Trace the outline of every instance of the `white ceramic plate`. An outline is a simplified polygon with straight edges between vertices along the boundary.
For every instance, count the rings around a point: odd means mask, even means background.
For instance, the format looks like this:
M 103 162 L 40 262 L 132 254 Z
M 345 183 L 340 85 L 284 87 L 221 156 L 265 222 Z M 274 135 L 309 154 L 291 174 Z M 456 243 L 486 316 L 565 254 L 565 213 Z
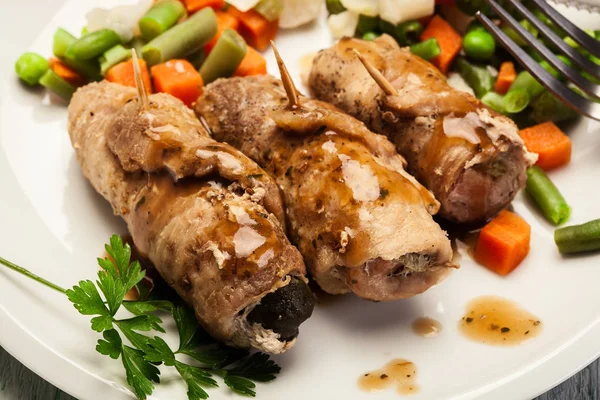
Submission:
M 514 399 L 534 397 L 569 376 L 600 355 L 600 289 L 599 255 L 564 259 L 558 254 L 552 239 L 553 228 L 520 196 L 514 203 L 515 209 L 531 223 L 533 230 L 531 254 L 517 270 L 504 280 L 465 258 L 460 269 L 438 287 L 407 301 L 373 304 L 347 296 L 317 307 L 313 317 L 303 325 L 298 343 L 292 351 L 276 359 L 284 371 L 275 382 L 258 386 L 259 399 L 345 398 L 350 399 L 397 399 L 394 389 L 373 395 L 357 390 L 356 377 L 400 356 L 417 364 L 420 392 L 413 399 Z M 0 179 L 2 190 L 0 200 L 0 254 L 66 288 L 84 278 L 94 278 L 97 268 L 95 261 L 111 232 L 125 233 L 124 223 L 113 216 L 107 204 L 80 175 L 66 131 L 66 107 L 43 97 L 41 91 L 26 90 L 15 77 L 11 67 L 18 54 L 26 48 L 50 55 L 52 34 L 59 25 L 77 33 L 84 23 L 83 14 L 93 6 L 118 4 L 118 0 L 102 1 L 68 0 L 60 10 L 61 1 L 39 4 L 35 10 L 29 2 L 2 1 L 3 41 L 0 116 Z M 120 364 L 94 352 L 97 335 L 89 329 L 89 318 L 79 315 L 63 296 L 2 268 L 0 272 L 0 344 L 31 369 L 70 394 L 83 399 L 114 399 L 129 398 Z M 485 294 L 495 294 L 515 300 L 542 319 L 546 328 L 538 338 L 515 348 L 489 347 L 466 340 L 458 334 L 457 324 L 469 299 Z M 573 207 L 572 224 L 600 217 L 598 177 L 600 170 L 600 124 L 582 119 L 570 132 L 574 147 L 571 165 L 550 175 Z M 294 77 L 298 77 L 300 57 L 329 45 L 331 40 L 323 20 L 302 30 L 281 34 L 276 42 Z M 445 327 L 440 337 L 427 339 L 411 334 L 410 323 L 419 316 L 435 317 Z M 165 375 L 153 399 L 185 399 L 183 383 Z M 587 28 L 599 23 L 597 15 L 564 11 Z M 226 389 L 210 391 L 211 398 L 234 398 Z M 276 72 L 272 58 L 269 54 L 269 71 Z

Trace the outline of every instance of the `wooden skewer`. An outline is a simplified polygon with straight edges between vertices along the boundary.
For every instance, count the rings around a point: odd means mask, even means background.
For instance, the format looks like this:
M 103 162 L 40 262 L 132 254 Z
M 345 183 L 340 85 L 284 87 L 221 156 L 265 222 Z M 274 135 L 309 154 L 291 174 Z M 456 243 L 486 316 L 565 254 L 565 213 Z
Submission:
M 379 70 L 378 70 L 367 60 L 364 57 L 357 49 L 353 49 L 355 53 L 366 69 L 371 76 L 385 93 L 388 95 L 397 96 L 398 94 L 396 90 L 388 80 L 383 76 Z
M 289 101 L 289 107 L 294 108 L 299 107 L 299 97 L 298 92 L 290 75 L 273 41 L 271 43 L 278 66 L 280 73 L 282 82 L 288 97 Z
M 142 75 L 139 65 L 137 54 L 135 50 L 136 49 L 132 49 L 132 58 L 134 74 L 135 81 L 138 94 L 138 98 L 141 106 L 141 108 L 147 108 L 148 102 L 148 97 Z

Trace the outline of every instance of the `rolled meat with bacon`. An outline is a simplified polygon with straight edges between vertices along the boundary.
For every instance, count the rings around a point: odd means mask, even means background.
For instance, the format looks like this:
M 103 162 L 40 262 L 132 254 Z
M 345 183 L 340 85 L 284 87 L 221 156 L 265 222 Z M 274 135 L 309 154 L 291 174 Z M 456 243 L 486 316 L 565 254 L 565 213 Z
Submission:
M 268 352 L 281 353 L 294 345 L 300 323 L 310 316 L 313 308 L 313 297 L 306 283 L 304 263 L 298 250 L 290 244 L 284 233 L 281 197 L 275 182 L 257 165 L 234 148 L 211 139 L 191 110 L 171 95 L 155 94 L 145 97 L 134 89 L 104 81 L 79 88 L 69 106 L 69 133 L 82 171 L 97 191 L 111 203 L 114 213 L 124 219 L 140 253 L 148 257 L 163 278 L 193 308 L 201 325 L 216 338 L 230 345 L 241 347 L 252 346 Z
M 303 255 L 309 271 L 323 290 L 333 294 L 352 292 L 366 299 L 382 301 L 409 297 L 424 291 L 442 279 L 452 267 L 452 249 L 445 233 L 432 218 L 439 205 L 430 193 L 404 171 L 403 160 L 385 137 L 372 133 L 360 122 L 325 103 L 298 96 L 286 70 L 281 70 L 287 81 L 287 94 L 281 81 L 271 76 L 221 79 L 207 86 L 195 106 L 196 114 L 205 120 L 214 138 L 231 144 L 254 160 L 275 178 L 283 191 L 288 220 L 288 235 Z
M 510 203 L 526 181 L 526 170 L 537 158 L 527 151 L 512 120 L 491 110 L 471 95 L 454 89 L 447 84 L 445 76 L 431 64 L 414 55 L 407 48 L 400 48 L 394 39 L 386 34 L 374 41 L 367 41 L 351 38 L 343 38 L 331 47 L 318 53 L 314 59 L 309 78 L 309 88 L 315 97 L 334 105 L 362 121 L 375 132 L 386 135 L 395 145 L 399 153 L 407 159 L 409 172 L 434 194 L 441 204 L 440 216 L 458 223 L 481 223 L 491 218 Z

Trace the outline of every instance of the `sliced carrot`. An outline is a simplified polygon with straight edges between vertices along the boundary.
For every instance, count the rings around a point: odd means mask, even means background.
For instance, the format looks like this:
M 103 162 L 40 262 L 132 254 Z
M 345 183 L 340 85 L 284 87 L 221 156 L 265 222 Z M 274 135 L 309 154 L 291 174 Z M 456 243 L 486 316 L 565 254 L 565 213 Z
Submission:
M 216 10 L 220 10 L 224 8 L 225 4 L 225 0 L 183 0 L 184 5 L 189 13 L 193 13 L 202 9 L 206 7 L 210 7 Z
M 240 22 L 240 27 L 239 32 L 244 38 L 249 45 L 260 51 L 265 50 L 269 45 L 271 40 L 275 38 L 278 28 L 278 19 L 270 22 L 263 16 L 254 10 L 249 10 L 245 12 L 241 12 L 235 7 L 230 5 L 227 10 L 227 12 L 237 18 Z
M 58 75 L 66 81 L 75 86 L 80 86 L 86 83 L 86 79 L 78 73 L 65 64 L 59 59 L 52 56 L 49 60 L 49 65 L 52 70 Z
M 105 75 L 105 79 L 111 82 L 118 83 L 125 86 L 136 87 L 133 65 L 133 61 L 129 59 L 110 68 Z M 144 81 L 147 93 L 152 94 L 152 88 L 149 74 L 146 62 L 143 59 L 139 59 L 139 64 L 143 81 Z
M 517 267 L 525 258 L 529 252 L 530 248 L 530 244 L 531 228 L 525 220 L 516 214 L 509 211 L 503 210 L 499 215 L 486 225 L 483 228 L 480 233 L 475 250 L 475 260 L 489 269 L 501 275 L 507 275 Z
M 421 40 L 423 41 L 428 39 L 435 38 L 440 46 L 441 52 L 438 56 L 433 59 L 432 62 L 439 70 L 445 74 L 448 70 L 452 62 L 462 47 L 462 38 L 450 24 L 437 14 L 431 20 L 428 25 L 421 35 Z
M 539 157 L 536 165 L 545 170 L 549 170 L 555 168 L 568 164 L 571 158 L 572 146 L 570 138 L 566 135 L 552 122 L 546 122 L 535 126 L 521 130 L 520 134 L 523 139 L 528 150 L 532 152 L 537 153 Z
M 235 72 L 233 76 L 242 76 L 263 75 L 267 73 L 267 64 L 265 59 L 262 54 L 257 51 L 248 45 L 247 49 L 247 53 Z
M 237 18 L 230 14 L 225 12 L 220 11 L 216 11 L 217 21 L 217 32 L 211 41 L 204 46 L 205 54 L 208 55 L 220 37 L 223 31 L 227 29 L 231 29 L 237 31 L 239 31 L 240 22 Z
M 202 93 L 203 81 L 201 76 L 191 63 L 183 59 L 174 59 L 162 64 L 154 65 L 151 69 L 154 85 L 156 91 L 170 94 L 182 100 L 186 105 L 190 107 Z
M 513 62 L 507 61 L 501 64 L 495 85 L 495 92 L 502 94 L 506 94 L 509 88 L 516 78 L 517 75 L 515 69 Z

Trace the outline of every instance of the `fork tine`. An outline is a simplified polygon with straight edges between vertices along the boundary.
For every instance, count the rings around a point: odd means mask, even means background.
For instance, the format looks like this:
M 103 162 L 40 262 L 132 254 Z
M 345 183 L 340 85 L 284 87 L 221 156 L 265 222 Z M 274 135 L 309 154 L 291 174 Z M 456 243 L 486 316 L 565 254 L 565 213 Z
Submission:
M 593 119 L 600 120 L 600 103 L 592 102 L 571 90 L 554 77 L 536 62 L 521 48 L 515 43 L 498 27 L 486 16 L 478 12 L 476 17 L 487 29 L 521 64 L 526 69 L 545 87 L 571 107 L 580 113 Z
M 510 3 L 545 37 L 553 44 L 560 49 L 560 51 L 589 73 L 598 78 L 600 78 L 600 66 L 594 63 L 570 46 L 558 36 L 546 25 L 541 21 L 519 1 L 509 0 Z
M 542 12 L 560 28 L 584 48 L 597 57 L 600 57 L 600 44 L 592 37 L 576 26 L 552 7 L 544 0 L 532 0 Z
M 513 28 L 521 37 L 555 68 L 577 86 L 590 95 L 600 99 L 600 86 L 592 82 L 585 78 L 574 69 L 564 63 L 537 39 L 504 9 L 494 0 L 489 0 L 488 2 L 493 10 L 500 16 L 500 18 Z M 511 3 L 529 19 L 526 14 L 529 13 L 533 17 L 530 11 L 528 10 L 518 1 L 510 0 Z

